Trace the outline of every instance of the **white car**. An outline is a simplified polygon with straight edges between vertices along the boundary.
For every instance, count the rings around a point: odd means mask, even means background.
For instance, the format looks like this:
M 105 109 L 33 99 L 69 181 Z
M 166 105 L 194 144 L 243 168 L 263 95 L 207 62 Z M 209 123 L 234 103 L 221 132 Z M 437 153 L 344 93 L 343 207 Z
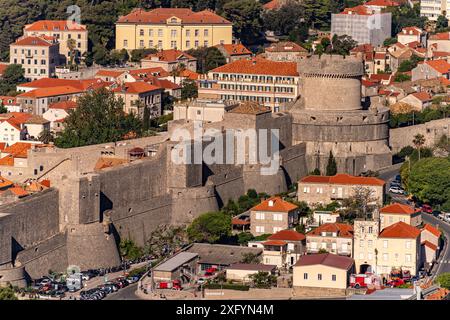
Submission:
M 396 194 L 404 194 L 404 190 L 402 188 L 395 186 L 393 186 L 389 188 L 389 192 Z

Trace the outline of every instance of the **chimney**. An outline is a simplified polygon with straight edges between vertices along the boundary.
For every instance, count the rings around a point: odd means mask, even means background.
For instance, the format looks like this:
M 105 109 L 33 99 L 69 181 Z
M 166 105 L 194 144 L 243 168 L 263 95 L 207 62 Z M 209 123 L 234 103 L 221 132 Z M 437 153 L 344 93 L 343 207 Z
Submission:
M 268 205 L 270 206 L 268 207 L 273 207 L 274 205 L 274 201 L 273 200 L 269 200 Z

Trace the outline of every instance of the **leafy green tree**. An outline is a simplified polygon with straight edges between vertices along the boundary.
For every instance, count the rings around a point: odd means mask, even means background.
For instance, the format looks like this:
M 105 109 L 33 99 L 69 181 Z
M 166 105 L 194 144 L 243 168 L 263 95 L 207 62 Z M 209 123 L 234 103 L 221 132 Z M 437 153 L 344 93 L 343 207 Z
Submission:
M 153 54 L 157 52 L 157 49 L 153 48 L 146 48 L 144 49 L 135 49 L 131 51 L 131 56 L 130 60 L 133 62 L 139 62 L 145 57 L 150 54 Z
M 3 74 L 2 79 L 0 79 L 0 95 L 16 95 L 16 86 L 17 84 L 25 82 L 24 74 L 24 70 L 21 65 L 17 64 L 9 64 L 6 68 Z
M 248 277 L 252 280 L 253 284 L 256 288 L 270 288 L 275 285 L 276 285 L 277 281 L 277 277 L 276 276 L 269 273 L 269 272 L 260 271 L 257 273 L 253 274 Z
M 253 240 L 254 238 L 254 236 L 249 232 L 242 232 L 238 234 L 238 244 L 246 246 L 248 242 Z
M 0 287 L 0 300 L 18 300 L 17 296 L 16 296 L 14 291 L 11 286 L 6 286 L 8 287 Z
M 52 142 L 54 140 L 53 135 L 50 130 L 46 129 L 44 129 L 40 134 L 38 138 L 42 143 L 47 144 L 50 142 Z
M 337 165 L 334 157 L 332 152 L 330 150 L 330 152 L 326 169 L 326 175 L 328 176 L 332 176 L 336 175 L 337 171 Z
M 188 80 L 184 80 L 183 83 L 181 91 L 181 99 L 184 100 L 191 98 L 197 98 L 198 96 L 198 89 L 197 85 L 194 80 L 186 79 Z
M 0 102 L 0 114 L 8 113 L 8 109 Z
M 394 81 L 397 82 L 402 82 L 411 81 L 411 76 L 407 75 L 409 74 L 397 73 L 394 78 Z
M 93 61 L 97 64 L 103 66 L 104 66 L 108 65 L 111 61 L 110 53 L 108 51 L 105 47 L 100 44 L 97 44 L 93 49 Z
M 439 31 L 448 28 L 448 26 L 449 26 L 447 17 L 446 17 L 445 14 L 438 16 L 436 23 L 436 29 Z
M 318 254 L 324 254 L 329 252 L 325 249 L 323 248 L 320 248 L 318 252 Z
M 399 6 L 393 7 L 389 7 L 384 10 L 387 12 L 391 12 L 392 16 L 392 33 L 395 35 L 399 33 L 404 27 L 411 26 L 416 26 L 420 28 L 424 29 L 427 19 L 427 18 L 420 15 L 420 2 L 416 2 L 412 8 L 406 3 Z
M 112 64 L 119 65 L 126 63 L 129 59 L 129 55 L 126 49 L 121 49 L 123 50 L 112 50 L 110 54 L 110 61 Z
M 418 161 L 412 165 L 407 182 L 407 190 L 421 201 L 429 203 L 433 205 L 441 205 L 447 202 L 450 198 L 450 158 L 435 158 L 431 157 L 429 158 L 425 158 Z
M 420 134 L 416 134 L 414 137 L 413 141 L 412 141 L 417 150 L 418 150 L 419 154 L 419 161 L 421 156 L 420 151 L 421 147 L 425 144 L 425 139 L 424 135 Z
M 320 176 L 321 174 L 320 170 L 319 168 L 315 168 L 311 173 L 310 171 L 310 175 L 315 175 Z
M 187 50 L 187 53 L 191 55 L 197 59 L 197 68 L 198 72 L 202 73 L 206 73 L 211 70 L 220 66 L 226 64 L 226 60 L 222 53 L 215 47 L 199 47 L 201 48 Z
M 391 37 L 386 39 L 385 39 L 383 43 L 383 46 L 387 47 L 392 45 L 398 42 L 398 39 L 395 37 Z
M 233 29 L 236 36 L 244 43 L 248 44 L 255 43 L 257 39 L 259 39 L 264 30 L 263 29 L 261 14 L 262 14 L 262 6 L 258 1 L 250 0 L 232 0 L 223 5 L 223 16 L 233 23 Z
M 205 242 L 214 243 L 218 242 L 221 238 L 227 237 L 231 235 L 231 217 L 223 212 L 209 212 L 202 214 L 198 217 L 191 223 L 187 229 L 187 233 L 189 237 L 192 241 L 199 242 Z
M 118 141 L 122 140 L 126 134 L 133 132 L 139 137 L 142 131 L 141 122 L 134 114 L 125 114 L 123 100 L 115 97 L 114 93 L 102 88 L 80 97 L 78 101 L 78 108 L 70 111 L 68 117 L 65 118 L 65 127 L 61 134 L 55 139 L 55 143 L 58 147 L 67 148 Z
M 256 199 L 258 198 L 258 195 L 255 189 L 250 189 L 247 191 L 247 195 L 249 198 Z
M 438 276 L 436 279 L 436 281 L 440 286 L 442 288 L 450 289 L 450 273 L 446 272 L 439 275 Z
M 357 42 L 353 40 L 350 36 L 345 35 L 339 36 L 335 34 L 332 39 L 331 44 L 324 50 L 328 53 L 338 54 L 343 56 L 347 56 L 350 54 L 350 50 L 351 50 L 356 47 L 357 43 Z
M 125 239 L 120 241 L 119 247 L 121 256 L 129 260 L 134 260 L 143 256 L 143 252 L 142 248 L 138 247 L 133 240 L 127 239 Z

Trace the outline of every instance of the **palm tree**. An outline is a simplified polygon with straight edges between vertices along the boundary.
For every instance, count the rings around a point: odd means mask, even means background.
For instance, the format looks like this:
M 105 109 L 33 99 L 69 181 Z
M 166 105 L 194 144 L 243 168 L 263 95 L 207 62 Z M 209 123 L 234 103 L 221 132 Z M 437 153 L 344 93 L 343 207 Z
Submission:
M 412 141 L 418 151 L 418 158 L 420 161 L 421 153 L 421 148 L 425 143 L 425 139 L 424 135 L 420 134 L 416 134 L 418 135 L 415 135 L 413 141 Z

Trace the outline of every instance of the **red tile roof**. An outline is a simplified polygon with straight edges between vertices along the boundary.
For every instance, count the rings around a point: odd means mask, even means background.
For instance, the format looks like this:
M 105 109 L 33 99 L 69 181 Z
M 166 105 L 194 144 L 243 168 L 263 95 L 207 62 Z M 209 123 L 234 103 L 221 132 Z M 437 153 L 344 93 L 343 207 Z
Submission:
M 302 241 L 306 239 L 305 235 L 298 232 L 294 230 L 282 230 L 268 237 L 268 240 L 275 240 L 294 241 Z
M 48 107 L 51 109 L 57 109 L 68 110 L 77 108 L 77 102 L 70 100 L 66 101 L 63 101 L 52 104 Z
M 378 178 L 372 177 L 364 177 L 354 176 L 346 174 L 337 174 L 334 176 L 307 176 L 301 179 L 300 182 L 305 183 L 318 183 L 339 184 L 362 185 L 375 185 L 382 186 L 386 182 Z
M 295 265 L 295 267 L 302 266 L 323 265 L 340 269 L 348 270 L 354 265 L 354 260 L 351 258 L 343 256 L 340 256 L 328 253 L 318 254 L 305 255 L 301 256 Z
M 241 74 L 269 75 L 278 76 L 298 76 L 297 65 L 295 62 L 282 62 L 272 61 L 260 58 L 254 58 L 250 60 L 238 60 L 211 70 L 210 72 L 230 73 Z
M 232 220 L 232 225 L 250 225 L 250 220 L 247 218 L 246 220 L 237 218 L 238 217 L 233 217 Z
M 348 224 L 336 223 L 326 223 L 307 233 L 307 236 L 321 236 L 322 231 L 323 232 L 336 232 L 338 237 L 348 238 L 352 238 L 353 236 L 353 226 Z
M 152 85 L 145 82 L 138 81 L 136 82 L 129 82 L 125 83 L 121 86 L 112 90 L 114 92 L 118 93 L 125 92 L 129 94 L 139 94 L 153 91 L 157 90 L 161 90 L 163 88 Z
M 197 73 L 188 69 L 184 69 L 180 74 L 180 77 L 187 78 L 191 80 L 196 80 L 198 79 L 200 75 Z
M 53 43 L 40 37 L 34 36 L 28 36 L 30 37 L 25 37 L 17 39 L 16 42 L 15 42 L 10 45 L 17 46 L 42 46 L 49 47 L 53 45 Z
M 450 65 L 446 60 L 440 59 L 438 60 L 429 60 L 422 63 L 424 63 L 430 66 L 430 67 L 434 69 L 438 72 L 442 74 L 445 74 L 450 72 Z
M 18 105 L 16 101 L 16 97 L 14 96 L 0 96 L 0 103 L 3 105 Z
M 76 88 L 85 91 L 89 89 L 94 89 L 107 86 L 111 84 L 110 82 L 106 82 L 100 79 L 95 79 L 75 80 L 69 79 L 47 78 L 40 78 L 42 79 L 35 80 L 31 82 L 18 85 L 19 87 L 39 89 L 47 88 L 60 87 L 64 86 Z
M 137 79 L 138 78 L 152 77 L 154 76 L 159 78 L 160 77 L 166 77 L 170 76 L 170 73 L 165 70 L 161 67 L 155 67 L 153 68 L 147 68 L 141 69 L 129 70 L 128 73 L 132 76 Z
M 270 241 L 266 241 L 262 243 L 265 246 L 283 246 L 287 244 L 287 242 L 286 241 L 278 240 L 268 240 Z
M 412 96 L 416 97 L 418 99 L 423 102 L 427 102 L 432 100 L 432 98 L 430 94 L 426 92 L 415 92 L 417 93 L 412 93 Z
M 216 45 L 216 47 L 220 47 L 222 48 L 226 51 L 228 55 L 232 56 L 241 55 L 250 55 L 253 53 L 252 52 L 248 50 L 245 46 L 239 43 L 240 44 L 228 44 Z
M 443 33 L 439 33 L 432 35 L 430 35 L 429 40 L 450 40 L 450 32 L 441 32 Z
M 351 8 L 346 8 L 339 14 L 356 15 L 370 15 L 372 14 L 372 10 L 367 7 L 363 5 L 359 5 Z
M 85 25 L 78 24 L 72 21 L 64 20 L 40 20 L 25 26 L 25 31 L 83 31 L 87 30 Z
M 411 215 L 417 212 L 420 212 L 420 210 L 418 211 L 414 209 L 415 208 L 404 204 L 396 203 L 385 206 L 379 210 L 381 213 L 398 214 L 404 214 Z
M 398 34 L 398 36 L 403 35 L 421 35 L 423 31 L 420 28 L 412 26 L 413 27 L 404 27 Z
M 95 74 L 95 77 L 110 77 L 114 78 L 118 77 L 124 73 L 125 71 L 108 70 L 102 69 Z
M 259 204 L 250 209 L 252 211 L 262 211 L 281 212 L 289 212 L 298 208 L 297 206 L 289 202 L 285 201 L 279 197 L 272 197 L 263 201 Z M 272 206 L 270 206 L 270 203 L 272 203 Z
M 18 196 L 19 197 L 23 197 L 29 195 L 29 193 L 22 188 L 17 186 L 13 187 L 12 187 L 7 190 L 11 191 L 14 194 Z
M 442 51 L 432 51 L 432 56 L 435 58 L 439 58 L 446 57 L 450 56 L 450 52 Z
M 420 230 L 410 225 L 400 221 L 383 229 L 380 234 L 378 238 L 410 238 L 414 239 L 418 237 L 421 233 Z
M 13 182 L 1 176 L 0 177 L 0 188 L 7 188 L 13 186 Z
M 421 244 L 430 248 L 434 251 L 438 250 L 437 249 L 437 246 L 430 242 L 431 241 L 426 240 L 421 243 Z
M 129 14 L 125 16 L 121 16 L 118 20 L 118 23 L 136 23 L 143 24 L 147 23 L 152 24 L 166 24 L 168 19 L 175 17 L 181 20 L 181 24 L 223 24 L 230 25 L 231 22 L 209 10 L 205 10 L 198 12 L 193 12 L 192 10 L 184 8 L 159 8 L 148 11 L 138 8 L 140 9 L 135 9 Z
M 35 89 L 31 91 L 19 94 L 17 97 L 32 98 L 39 98 L 56 96 L 65 95 L 69 95 L 81 93 L 84 91 L 81 89 L 70 86 L 55 86 L 57 87 L 41 88 Z
M 387 7 L 400 6 L 400 3 L 390 0 L 372 0 L 367 2 L 364 4 L 368 6 L 372 6 Z
M 264 9 L 269 10 L 279 9 L 282 5 L 282 4 L 280 0 L 273 0 L 266 3 L 263 6 Z
M 8 66 L 8 64 L 2 63 L 0 63 L 0 76 L 3 75 L 3 74 Z
M 431 233 L 437 237 L 440 237 L 441 236 L 441 232 L 436 228 L 433 226 L 429 224 L 425 224 L 423 229 L 421 230 L 423 231 L 425 230 Z
M 156 53 L 152 54 L 149 55 L 145 57 L 145 60 L 152 60 L 152 58 L 157 58 L 157 61 L 174 62 L 175 62 L 184 57 L 190 60 L 193 59 L 197 60 L 196 58 L 182 51 L 174 49 L 170 49 L 166 50 L 162 50 Z

